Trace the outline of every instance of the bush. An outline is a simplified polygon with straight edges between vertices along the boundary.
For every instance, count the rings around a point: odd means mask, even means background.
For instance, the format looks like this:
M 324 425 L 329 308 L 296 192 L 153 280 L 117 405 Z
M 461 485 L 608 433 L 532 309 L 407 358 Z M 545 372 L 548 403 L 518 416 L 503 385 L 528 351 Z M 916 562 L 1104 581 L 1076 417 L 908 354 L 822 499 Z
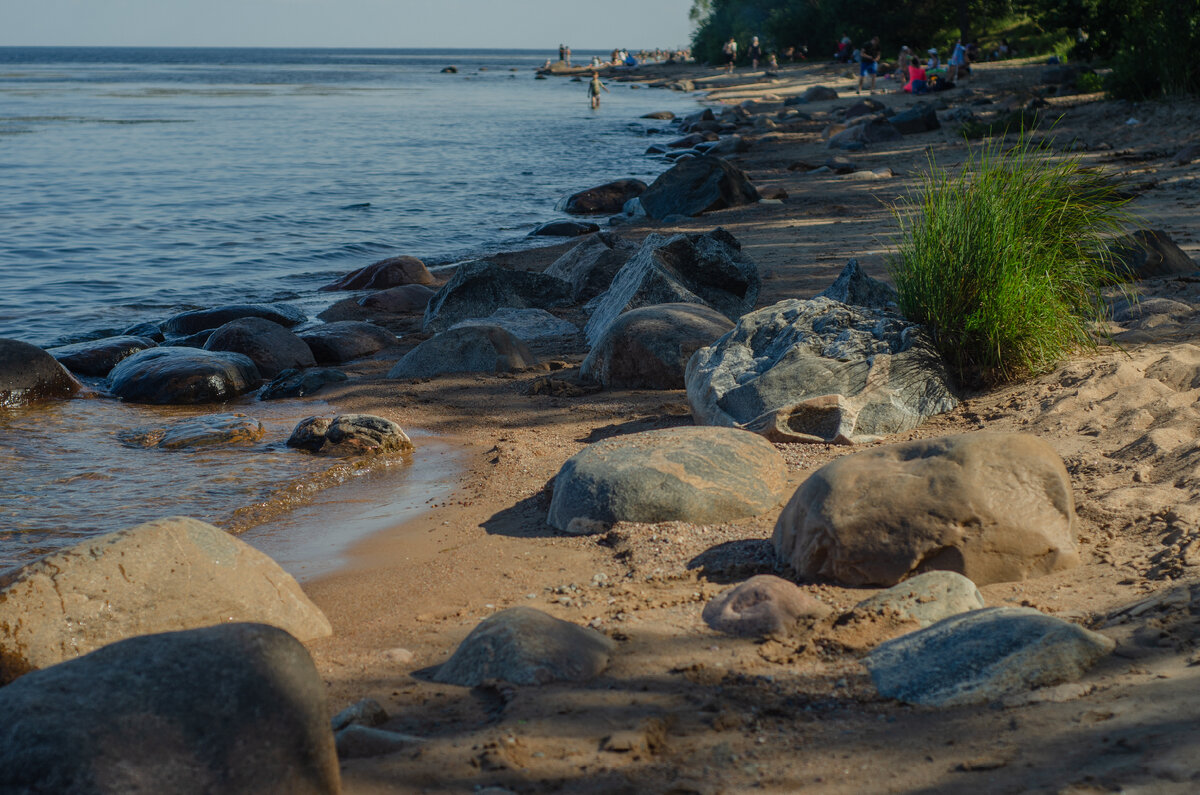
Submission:
M 1016 146 L 1006 151 L 1001 140 L 985 147 L 955 174 L 932 163 L 918 194 L 894 207 L 900 227 L 898 250 L 888 263 L 905 316 L 928 327 L 947 365 L 964 386 L 988 385 L 1044 372 L 1073 351 L 1095 349 L 1094 323 L 1103 320 L 1108 310 L 1100 290 L 1115 281 L 1107 238 L 1120 231 L 1127 220 L 1124 203 L 1109 178 L 1082 167 L 1077 158 L 1058 159 L 1046 146 L 1032 144 L 1023 134 Z

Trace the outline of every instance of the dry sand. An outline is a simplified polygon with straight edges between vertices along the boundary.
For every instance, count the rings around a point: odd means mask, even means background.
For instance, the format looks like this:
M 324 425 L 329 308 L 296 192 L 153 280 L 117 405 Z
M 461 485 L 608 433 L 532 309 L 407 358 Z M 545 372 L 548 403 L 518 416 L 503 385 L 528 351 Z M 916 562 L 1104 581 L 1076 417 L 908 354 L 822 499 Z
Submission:
M 422 516 L 357 545 L 348 568 L 305 585 L 335 626 L 334 637 L 310 645 L 336 710 L 364 697 L 376 697 L 393 716 L 385 728 L 428 738 L 414 751 L 343 763 L 346 792 L 466 792 L 497 785 L 522 793 L 913 792 L 1196 792 L 1200 785 L 1200 596 L 1200 330 L 1195 324 L 1200 285 L 1176 282 L 1145 287 L 1146 313 L 1113 327 L 1124 347 L 1066 363 L 1044 378 L 965 399 L 960 408 L 890 442 L 981 429 L 1032 432 L 1047 440 L 1069 465 L 1078 506 L 1081 567 L 1052 576 L 982 588 L 989 605 L 1029 605 L 1109 634 L 1119 649 L 1080 683 L 1031 693 L 1029 703 L 935 710 L 904 706 L 877 697 L 858 658 L 872 645 L 910 626 L 821 624 L 800 635 L 761 642 L 717 635 L 699 619 L 704 602 L 731 582 L 775 569 L 768 540 L 779 509 L 756 519 L 716 526 L 620 525 L 603 537 L 563 537 L 546 525 L 547 485 L 565 460 L 587 444 L 611 435 L 691 423 L 683 392 L 612 391 L 580 395 L 527 394 L 544 371 L 505 377 L 462 375 L 409 384 L 382 379 L 398 349 L 354 367 L 352 381 L 320 396 L 344 411 L 370 411 L 439 435 L 460 449 L 467 466 L 457 490 Z M 865 169 L 891 168 L 897 177 L 872 181 L 787 170 L 797 160 L 819 165 L 830 155 L 814 122 L 801 131 L 768 134 L 737 159 L 761 189 L 783 188 L 787 200 L 709 214 L 674 227 L 626 226 L 619 232 L 636 240 L 649 231 L 703 231 L 722 225 L 737 237 L 765 275 L 760 306 L 824 289 L 850 257 L 880 277 L 894 227 L 888 204 L 911 189 L 928 156 L 953 166 L 969 152 L 950 127 L 848 155 Z M 1133 209 L 1197 258 L 1198 165 L 1172 166 L 1169 158 L 1193 136 L 1200 114 L 1197 102 L 1136 105 L 1080 97 L 1055 99 L 1057 142 L 1138 187 Z M 480 618 L 513 605 L 529 605 L 605 632 L 620 642 L 610 670 L 587 685 L 465 689 L 422 682 L 411 673 L 444 660 Z M 784 69 L 774 83 L 746 73 L 714 78 L 713 103 L 789 95 L 819 81 L 843 91 L 842 100 L 804 107 L 820 111 L 855 101 L 847 70 L 807 66 Z M 953 106 L 1026 95 L 1040 68 L 1012 62 L 982 66 L 967 88 L 941 94 Z M 793 485 L 849 447 L 782 444 Z M 846 609 L 875 591 L 806 583 L 804 587 L 835 608 Z M 501 258 L 515 267 L 542 268 L 570 244 Z M 902 108 L 913 98 L 889 92 L 872 97 Z M 582 358 L 577 351 L 551 365 L 569 370 Z

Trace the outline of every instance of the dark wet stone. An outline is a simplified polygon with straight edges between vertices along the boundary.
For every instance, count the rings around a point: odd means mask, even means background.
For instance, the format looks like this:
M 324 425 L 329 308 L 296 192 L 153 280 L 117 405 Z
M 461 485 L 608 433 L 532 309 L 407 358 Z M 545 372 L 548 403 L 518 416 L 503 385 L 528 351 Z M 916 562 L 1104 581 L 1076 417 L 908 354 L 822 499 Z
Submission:
M 154 341 L 143 337 L 119 336 L 89 341 L 48 349 L 48 353 L 71 371 L 81 375 L 99 377 L 106 376 L 117 363 L 136 352 L 155 347 Z
M 286 445 L 324 455 L 339 457 L 406 451 L 413 448 L 411 441 L 397 423 L 378 416 L 367 414 L 342 414 L 329 419 L 321 417 L 309 417 L 298 423 Z
M 614 276 L 637 250 L 638 246 L 610 232 L 600 232 L 582 241 L 565 253 L 544 271 L 545 275 L 561 279 L 571 284 L 572 297 L 575 302 L 581 303 L 591 299 L 608 289 Z
M 305 314 L 290 306 L 281 304 L 239 304 L 186 312 L 173 316 L 163 323 L 161 327 L 165 333 L 177 335 L 188 335 L 208 329 L 215 329 L 233 320 L 251 317 L 262 318 L 286 327 L 294 326 L 306 320 Z
M 904 135 L 917 134 L 940 129 L 941 125 L 934 106 L 930 103 L 920 102 L 912 107 L 897 114 L 890 119 L 892 125 Z
M 320 291 L 357 290 L 380 290 L 408 284 L 421 284 L 428 285 L 437 282 L 422 261 L 414 257 L 406 256 L 398 256 L 376 262 L 347 274 L 333 283 L 321 287 Z
M 760 198 L 757 191 L 741 170 L 719 157 L 706 156 L 680 162 L 659 177 L 639 198 L 648 217 L 661 220 L 671 215 L 693 216 L 720 209 L 757 202 Z
M 657 111 L 640 116 L 644 119 L 663 120 L 673 120 L 675 117 L 675 113 L 668 111 Z
M 347 381 L 348 377 L 343 371 L 329 368 L 315 368 L 302 371 L 293 369 L 283 371 L 259 392 L 258 399 L 263 401 L 270 400 L 302 397 L 316 393 L 325 385 Z
M 227 413 L 188 418 L 161 427 L 145 428 L 119 434 L 122 443 L 136 447 L 155 447 L 168 450 L 246 444 L 261 440 L 265 432 L 261 422 L 242 413 Z
M 143 337 L 151 340 L 157 343 L 161 343 L 164 339 L 162 331 L 157 323 L 147 322 L 131 325 L 123 331 L 120 336 L 126 336 Z
M 424 331 L 442 331 L 465 319 L 487 317 L 500 308 L 531 308 L 548 309 L 568 305 L 571 301 L 571 286 L 564 281 L 544 274 L 509 269 L 489 262 L 479 261 L 463 264 L 430 301 L 427 307 L 423 323 Z
M 636 179 L 622 179 L 591 188 L 568 197 L 560 209 L 571 214 L 611 214 L 620 212 L 625 203 L 630 199 L 641 195 L 647 188 L 645 183 Z
M 142 351 L 124 359 L 109 374 L 110 389 L 117 397 L 130 402 L 161 404 L 190 404 L 224 402 L 256 388 L 261 377 L 253 361 L 242 354 L 186 348 L 159 347 Z
M 205 329 L 183 337 L 179 337 L 168 340 L 161 343 L 161 347 L 196 348 L 203 349 L 208 340 L 216 329 Z
M 318 364 L 337 364 L 370 355 L 386 348 L 398 345 L 399 341 L 395 334 L 372 323 L 356 321 L 340 321 L 311 328 L 301 333 L 300 337 L 310 348 Z
M 593 233 L 599 231 L 599 226 L 593 223 L 569 221 L 556 221 L 542 224 L 531 231 L 527 236 L 543 236 L 576 237 Z
M 274 322 L 260 318 L 249 317 L 232 321 L 215 330 L 206 342 L 203 349 L 211 351 L 225 351 L 243 354 L 253 361 L 261 376 L 270 379 L 287 369 L 311 367 L 317 363 L 310 348 L 305 341 L 289 330 Z
M 466 326 L 442 332 L 423 342 L 399 360 L 386 377 L 396 379 L 429 377 L 452 372 L 512 372 L 535 366 L 539 361 L 526 344 L 505 329 L 494 326 Z
M 51 399 L 69 397 L 82 386 L 53 356 L 37 346 L 16 340 L 0 339 L 0 408 L 13 408 Z
M 403 285 L 376 292 L 363 296 L 357 300 L 357 304 L 363 308 L 386 314 L 419 313 L 424 313 L 430 300 L 435 295 L 435 291 L 426 285 Z

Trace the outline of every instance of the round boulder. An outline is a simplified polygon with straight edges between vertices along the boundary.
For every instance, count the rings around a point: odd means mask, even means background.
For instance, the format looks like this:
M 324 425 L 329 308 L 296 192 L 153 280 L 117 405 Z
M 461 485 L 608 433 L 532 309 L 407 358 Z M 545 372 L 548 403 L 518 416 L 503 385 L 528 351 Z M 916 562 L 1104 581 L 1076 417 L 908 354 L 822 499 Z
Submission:
M 14 408 L 54 398 L 68 397 L 81 387 L 78 381 L 51 355 L 39 347 L 16 340 L 0 339 L 0 408 Z
M 1059 456 L 1042 440 L 1027 434 L 973 433 L 877 447 L 837 459 L 811 475 L 796 491 L 777 521 L 772 539 L 778 556 L 804 578 L 828 578 L 850 586 L 890 586 L 915 573 L 938 570 L 955 571 L 980 585 L 1021 580 L 1076 566 L 1080 560 L 1074 544 L 1075 512 L 1069 476 Z
M 243 354 L 252 360 L 263 378 L 272 379 L 284 370 L 311 367 L 317 363 L 309 346 L 298 336 L 282 326 L 266 319 L 250 317 L 231 321 L 218 328 L 205 342 L 204 349 L 210 351 L 224 351 Z
M 599 231 L 599 226 L 593 223 L 570 221 L 555 221 L 541 224 L 530 232 L 528 236 L 576 237 L 593 233 Z
M 345 457 L 359 455 L 401 452 L 414 448 L 411 441 L 398 424 L 382 417 L 368 414 L 343 414 L 330 419 L 319 417 L 309 417 L 298 423 L 286 445 L 291 446 L 328 456 Z
M 620 315 L 607 329 L 582 364 L 580 376 L 596 381 L 609 388 L 656 389 L 683 389 L 685 385 L 685 369 L 694 352 L 711 344 L 735 326 L 726 316 L 712 308 L 700 304 L 678 303 L 641 307 Z
M 975 584 L 966 577 L 951 571 L 931 571 L 914 577 L 862 601 L 854 607 L 853 613 L 864 615 L 891 613 L 904 620 L 914 621 L 923 627 L 928 626 L 950 616 L 985 607 L 983 598 Z
M 217 352 L 192 348 L 159 347 L 142 351 L 123 360 L 109 374 L 110 389 L 114 395 L 128 402 L 159 404 L 191 404 L 223 402 L 245 393 L 256 387 L 261 377 L 253 361 L 240 353 Z
M 305 331 L 298 336 L 307 344 L 318 364 L 337 364 L 370 355 L 388 347 L 397 345 L 399 341 L 395 334 L 371 323 L 354 321 L 340 321 L 321 325 Z
M 414 313 L 424 313 L 430 300 L 435 294 L 434 290 L 427 286 L 418 284 L 411 284 L 391 288 L 366 295 L 357 300 L 358 305 L 364 308 L 387 314 Z
M 155 347 L 156 343 L 148 338 L 133 336 L 118 336 L 82 342 L 50 349 L 46 351 L 69 370 L 84 376 L 106 377 L 113 367 L 125 358 L 142 350 Z
M 526 344 L 505 329 L 495 326 L 471 326 L 457 328 L 440 333 L 419 345 L 399 360 L 386 377 L 395 379 L 428 377 L 455 372 L 513 372 L 538 365 L 538 360 Z
M 171 317 L 161 325 L 161 329 L 169 334 L 180 335 L 192 335 L 205 330 L 215 329 L 233 320 L 252 317 L 262 318 L 289 328 L 303 322 L 307 318 L 302 312 L 290 306 L 279 304 L 238 304 L 218 307 L 210 309 L 189 311 Z
M 336 281 L 320 288 L 320 291 L 361 290 L 381 290 L 402 285 L 417 284 L 428 285 L 437 282 L 421 260 L 410 256 L 398 256 L 379 261 L 349 273 Z
M 786 466 L 780 453 L 761 436 L 735 429 L 707 427 L 681 427 L 624 435 L 592 444 L 568 460 L 555 478 L 548 522 L 562 532 L 589 532 L 604 523 L 623 521 L 651 523 L 671 521 L 702 523 L 721 522 L 761 514 L 778 504 L 787 481 Z
M 645 183 L 636 179 L 623 179 L 601 185 L 572 195 L 566 199 L 560 209 L 571 214 L 612 214 L 619 213 L 627 201 L 642 194 L 648 188 Z
M 773 634 L 787 634 L 801 622 L 821 620 L 832 612 L 831 608 L 792 583 L 772 575 L 757 575 L 721 593 L 705 606 L 702 616 L 707 625 L 718 632 L 741 637 L 760 637 Z
M 496 613 L 483 620 L 463 641 L 449 660 L 438 668 L 432 679 L 437 682 L 473 688 L 488 679 L 496 679 L 518 685 L 539 685 L 558 681 L 581 682 L 593 678 L 606 668 L 615 645 L 613 641 L 598 632 L 553 617 L 541 611 L 527 607 L 514 607 Z

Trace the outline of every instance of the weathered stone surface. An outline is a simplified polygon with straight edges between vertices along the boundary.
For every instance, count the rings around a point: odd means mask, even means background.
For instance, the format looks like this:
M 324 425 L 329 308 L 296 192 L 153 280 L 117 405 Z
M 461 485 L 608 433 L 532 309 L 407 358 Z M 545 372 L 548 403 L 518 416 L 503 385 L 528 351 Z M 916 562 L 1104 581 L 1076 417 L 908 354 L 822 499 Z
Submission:
M 1114 269 L 1119 276 L 1126 280 L 1139 280 L 1165 278 L 1196 273 L 1200 268 L 1163 230 L 1139 230 L 1115 242 L 1112 252 L 1116 258 Z
M 595 300 L 593 314 L 584 328 L 589 344 L 595 345 L 620 314 L 640 307 L 660 304 L 685 303 L 708 305 L 733 321 L 752 308 L 757 300 L 760 282 L 757 266 L 743 253 L 737 240 L 725 230 L 719 228 L 711 232 L 699 234 L 681 234 L 668 238 L 655 234 L 648 235 L 639 250 L 618 272 L 608 290 Z
M 281 372 L 274 380 L 263 386 L 258 395 L 260 401 L 301 397 L 316 393 L 325 385 L 347 381 L 348 377 L 343 371 L 329 368 L 315 368 L 302 371 L 291 369 Z
M 133 325 L 122 331 L 120 336 L 126 336 L 141 337 L 152 340 L 156 343 L 160 343 L 165 339 L 162 331 L 157 323 L 149 322 L 142 322 Z
M 529 237 L 536 236 L 576 237 L 594 233 L 599 231 L 599 225 L 588 222 L 566 221 L 554 221 L 541 224 L 528 233 Z
M 261 422 L 242 413 L 227 413 L 195 417 L 177 421 L 164 426 L 140 429 L 120 434 L 121 441 L 127 445 L 139 447 L 156 447 L 162 449 L 188 449 L 253 443 L 259 441 L 266 434 Z
M 903 135 L 917 134 L 940 129 L 941 125 L 937 115 L 935 106 L 931 103 L 921 102 L 891 117 L 889 122 Z
M 827 145 L 831 148 L 838 148 L 852 150 L 859 149 L 866 145 L 871 144 L 897 140 L 903 137 L 901 132 L 887 119 L 881 117 L 867 120 L 860 124 L 854 124 L 831 136 Z
M 395 334 L 372 323 L 356 321 L 341 321 L 316 326 L 303 332 L 299 336 L 302 341 L 307 344 L 317 364 L 337 364 L 370 355 L 386 348 L 398 345 L 399 341 Z
M 887 112 L 887 106 L 876 100 L 867 98 L 857 101 L 845 110 L 844 118 L 848 120 L 861 116 Z
M 110 389 L 114 395 L 128 402 L 160 404 L 195 404 L 227 401 L 257 387 L 261 377 L 253 361 L 240 353 L 216 352 L 192 348 L 159 347 L 139 352 L 121 361 L 109 374 Z
M 839 95 L 835 90 L 826 86 L 813 86 L 807 89 L 802 96 L 803 102 L 809 102 L 830 101 L 838 99 Z
M 398 256 L 379 261 L 351 272 L 334 282 L 319 288 L 323 291 L 358 290 L 380 290 L 409 284 L 430 285 L 436 282 L 422 261 L 410 256 Z
M 18 340 L 0 339 L 0 409 L 19 407 L 49 399 L 69 397 L 81 387 L 78 381 L 57 361 L 49 353 L 38 347 Z
M 686 378 L 689 404 L 698 423 L 749 428 L 779 442 L 847 442 L 912 429 L 929 417 L 957 406 L 942 362 L 924 329 L 892 313 L 820 298 L 806 300 L 787 300 L 743 316 L 733 331 L 708 348 L 700 349 L 689 363 Z
M 433 677 L 436 682 L 473 687 L 489 679 L 496 679 L 518 685 L 540 685 L 558 681 L 581 682 L 594 678 L 606 668 L 615 645 L 613 641 L 598 632 L 553 617 L 531 607 L 514 607 L 496 613 L 483 620 L 463 641 L 449 660 L 438 668 Z
M 521 340 L 528 342 L 568 339 L 577 337 L 580 332 L 574 324 L 558 318 L 542 309 L 523 309 L 501 308 L 485 318 L 468 318 L 456 324 L 451 328 L 486 326 L 500 327 Z
M 29 671 L 44 668 L 128 637 L 237 621 L 254 621 L 281 627 L 304 641 L 331 635 L 331 627 L 322 612 L 304 595 L 296 581 L 267 556 L 210 524 L 175 516 L 92 538 L 77 545 L 45 557 L 11 573 L 0 582 L 0 681 L 9 681 Z
M 82 342 L 48 349 L 47 352 L 70 371 L 81 375 L 97 377 L 106 377 L 113 367 L 123 359 L 141 350 L 156 347 L 156 343 L 151 339 L 133 336 L 118 336 Z
M 218 328 L 233 320 L 252 317 L 262 318 L 289 328 L 303 322 L 306 318 L 302 312 L 290 306 L 281 304 L 238 304 L 181 313 L 170 318 L 161 324 L 161 329 L 169 334 L 180 335 L 189 335 L 206 330 Z
M 338 757 L 342 759 L 367 758 L 380 756 L 410 749 L 424 741 L 420 738 L 409 735 L 356 724 L 352 724 L 337 731 L 335 738 Z
M 931 571 L 916 576 L 862 601 L 854 607 L 854 612 L 865 615 L 891 613 L 903 619 L 914 621 L 924 627 L 951 616 L 985 607 L 984 600 L 977 587 L 970 579 L 952 571 Z
M 602 231 L 586 239 L 565 253 L 545 270 L 544 274 L 568 282 L 571 286 L 571 297 L 574 302 L 581 303 L 589 300 L 607 290 L 617 272 L 638 249 L 636 245 L 614 234 Z
M 351 725 L 356 725 L 368 727 L 375 727 L 386 723 L 389 717 L 383 706 L 376 699 L 368 698 L 359 701 L 347 707 L 335 715 L 331 720 L 332 731 L 337 732 Z
M 822 297 L 845 304 L 895 312 L 899 311 L 898 296 L 894 288 L 882 281 L 867 275 L 856 259 L 851 259 L 833 283 L 814 297 Z
M 204 349 L 210 351 L 224 351 L 245 355 L 254 363 L 263 378 L 272 379 L 284 370 L 311 367 L 317 363 L 309 346 L 298 336 L 277 323 L 260 318 L 249 317 L 231 321 L 216 329 L 205 343 Z
M 641 195 L 647 188 L 645 183 L 636 179 L 621 179 L 574 194 L 566 199 L 561 210 L 571 214 L 612 214 L 620 212 L 623 205 L 630 199 Z
M 538 365 L 538 360 L 526 344 L 504 329 L 493 326 L 475 326 L 458 328 L 440 333 L 419 345 L 399 360 L 388 373 L 387 378 L 421 378 L 456 372 L 513 372 Z
M 478 261 L 462 265 L 430 301 L 425 312 L 423 327 L 426 332 L 444 331 L 464 319 L 487 317 L 499 308 L 539 308 L 544 309 L 565 306 L 571 302 L 571 286 L 560 279 L 542 274 L 508 269 L 488 262 Z
M 0 690 L 0 790 L 9 793 L 90 793 L 97 795 L 144 793 L 258 795 L 336 795 L 340 790 L 339 770 L 325 705 L 325 686 L 305 648 L 286 632 L 268 625 L 239 623 L 127 639 L 76 659 L 25 676 Z
M 1113 650 L 1115 643 L 1107 637 L 1030 608 L 1002 607 L 977 610 L 950 617 L 919 631 L 881 644 L 864 659 L 880 695 L 919 705 L 943 707 L 990 702 L 1037 687 L 1078 680 L 1101 658 Z
M 1074 544 L 1075 514 L 1069 476 L 1060 458 L 1046 443 L 1031 435 L 982 432 L 907 442 L 865 450 L 833 461 L 814 473 L 797 489 L 776 523 L 773 540 L 778 555 L 805 578 L 830 578 L 849 585 L 892 585 L 914 573 L 935 570 L 957 571 L 979 585 L 1027 579 L 1079 564 Z
M 166 347 L 203 348 L 204 345 L 211 336 L 215 329 L 206 329 L 181 337 L 175 337 L 169 340 L 163 341 L 160 345 Z
M 424 312 L 435 291 L 428 286 L 415 284 L 395 287 L 366 295 L 358 299 L 357 303 L 362 307 L 380 312 L 392 314 L 411 312 Z
M 698 304 L 679 304 L 672 303 L 637 308 L 620 315 L 606 330 L 581 365 L 580 377 L 596 381 L 609 388 L 656 389 L 683 389 L 686 364 L 696 350 L 709 345 L 733 327 L 733 323 L 725 316 L 710 307 Z
M 368 414 L 341 414 L 330 419 L 319 417 L 309 417 L 299 422 L 287 442 L 287 446 L 299 448 L 324 455 L 338 457 L 400 452 L 413 449 L 412 442 L 398 424 L 385 418 Z
M 801 622 L 818 620 L 830 614 L 832 609 L 791 582 L 772 575 L 757 575 L 723 592 L 707 603 L 701 616 L 708 626 L 716 631 L 740 637 L 760 637 L 773 634 L 788 634 Z
M 757 191 L 741 170 L 719 157 L 705 156 L 680 162 L 658 177 L 639 198 L 646 213 L 652 219 L 660 220 L 672 215 L 693 216 L 712 211 L 757 202 L 760 198 Z
M 721 522 L 761 514 L 777 505 L 787 481 L 784 459 L 772 445 L 756 435 L 732 429 L 683 427 L 623 435 L 592 444 L 566 461 L 555 478 L 548 522 L 563 532 L 590 531 L 600 523 L 627 521 L 650 523 L 676 521 L 699 523 Z

